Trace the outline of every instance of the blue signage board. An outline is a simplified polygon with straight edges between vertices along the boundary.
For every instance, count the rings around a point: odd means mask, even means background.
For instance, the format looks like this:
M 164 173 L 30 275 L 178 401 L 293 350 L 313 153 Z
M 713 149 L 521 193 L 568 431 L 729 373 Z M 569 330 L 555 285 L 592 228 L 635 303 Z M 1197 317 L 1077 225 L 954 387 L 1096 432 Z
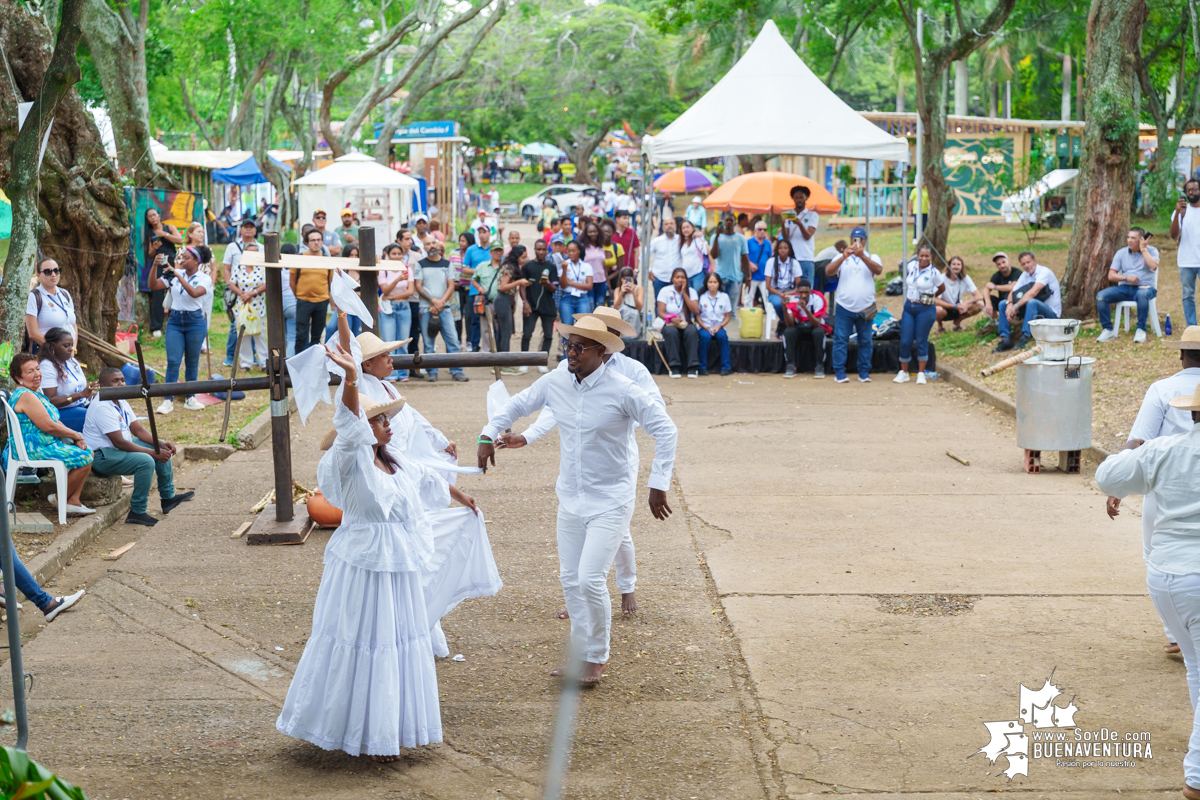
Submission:
M 397 129 L 393 137 L 393 141 L 398 140 L 452 137 L 458 135 L 458 128 L 457 123 L 450 121 L 436 121 L 432 122 L 420 122 L 412 123 Z

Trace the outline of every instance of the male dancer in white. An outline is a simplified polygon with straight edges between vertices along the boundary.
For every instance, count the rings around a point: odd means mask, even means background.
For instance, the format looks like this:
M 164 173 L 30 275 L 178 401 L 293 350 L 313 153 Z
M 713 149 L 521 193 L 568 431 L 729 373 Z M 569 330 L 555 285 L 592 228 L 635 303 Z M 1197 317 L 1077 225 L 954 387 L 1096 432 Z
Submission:
M 615 559 L 616 583 L 621 595 L 622 613 L 628 616 L 636 613 L 638 609 L 635 592 L 636 584 L 636 571 L 635 550 L 630 531 L 627 526 Z M 625 376 L 645 391 L 665 410 L 666 405 L 658 387 L 649 371 L 642 363 L 618 353 L 605 354 L 604 360 L 609 369 Z M 552 413 L 547 407 L 522 434 L 502 434 L 496 443 L 498 448 L 516 449 L 535 442 L 555 427 L 556 422 Z M 630 337 L 636 334 L 632 326 L 621 318 L 618 310 L 602 305 L 588 314 L 579 314 L 576 318 L 594 317 L 605 323 L 609 332 L 620 337 Z M 630 470 L 635 485 L 639 466 L 639 460 L 635 434 L 631 431 L 631 454 Z M 569 619 L 569 609 L 563 609 L 557 614 L 560 619 Z M 558 369 L 566 370 L 568 365 L 565 360 L 559 363 Z
M 664 520 L 672 513 L 665 498 L 673 468 L 678 431 L 662 406 L 627 378 L 608 368 L 602 356 L 623 350 L 623 342 L 595 317 L 584 317 L 575 326 L 558 325 L 559 332 L 566 337 L 567 371 L 555 369 L 509 400 L 486 425 L 479 437 L 478 458 L 481 469 L 495 463 L 495 438 L 517 420 L 545 406 L 553 413 L 560 430 L 560 474 L 555 488 L 559 499 L 557 534 L 560 562 L 560 578 L 570 616 L 572 638 L 582 646 L 585 664 L 581 681 L 596 684 L 603 675 L 608 660 L 611 607 L 606 578 L 633 512 L 636 484 L 628 466 L 637 449 L 631 450 L 631 432 L 636 421 L 655 441 L 656 451 L 649 481 L 649 506 L 656 519 Z M 566 674 L 560 667 L 550 674 Z
M 1125 449 L 1133 449 L 1150 440 L 1190 432 L 1193 426 L 1190 413 L 1170 405 L 1170 399 L 1193 393 L 1200 382 L 1200 326 L 1188 326 L 1179 341 L 1170 341 L 1165 344 L 1180 349 L 1180 359 L 1183 369 L 1173 375 L 1151 384 L 1145 395 L 1137 416 L 1129 434 Z M 1144 496 L 1142 508 L 1143 550 L 1144 559 L 1149 563 L 1152 550 L 1152 541 L 1156 512 L 1156 501 L 1152 491 Z M 1180 655 L 1180 648 L 1164 621 L 1163 626 L 1167 641 L 1163 649 L 1167 655 Z M 1119 514 L 1120 498 L 1109 496 L 1105 507 L 1111 519 Z

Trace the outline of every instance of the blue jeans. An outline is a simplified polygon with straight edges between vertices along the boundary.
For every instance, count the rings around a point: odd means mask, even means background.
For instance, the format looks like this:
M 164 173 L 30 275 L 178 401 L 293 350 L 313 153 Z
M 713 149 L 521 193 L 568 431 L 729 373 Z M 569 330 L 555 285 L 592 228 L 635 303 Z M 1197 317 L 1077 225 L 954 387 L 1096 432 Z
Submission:
M 715 337 L 705 328 L 699 328 L 699 365 L 701 370 L 707 370 L 709 362 L 708 355 L 709 344 L 715 338 L 719 345 L 721 360 L 721 369 L 725 371 L 731 370 L 730 353 L 730 344 L 725 328 L 719 329 Z
M 1022 336 L 1030 337 L 1029 321 L 1038 317 L 1049 319 L 1058 319 L 1057 315 L 1053 312 L 1047 304 L 1035 299 L 1031 299 L 1026 303 L 1022 328 Z M 1011 338 L 1011 326 L 1006 316 L 1008 300 L 1003 300 L 1000 304 L 998 311 L 998 326 L 1000 337 L 1007 339 Z
M 193 381 L 197 379 L 200 356 L 204 341 L 207 335 L 207 321 L 203 311 L 172 311 L 168 319 L 165 336 L 167 355 L 166 383 L 178 382 L 180 365 L 183 361 L 185 368 L 185 381 Z
M 899 361 L 906 366 L 911 359 L 913 341 L 916 340 L 918 361 L 928 361 L 928 337 L 936 318 L 936 306 L 906 300 L 901 319 L 901 331 L 899 349 Z
M 60 422 L 67 427 L 79 432 L 82 432 L 88 406 L 82 405 L 70 407 L 59 409 Z M 140 384 L 140 372 L 138 381 Z
M 1190 326 L 1197 324 L 1197 318 L 1195 296 L 1195 289 L 1197 274 L 1200 269 L 1188 267 L 1182 267 L 1178 269 L 1182 287 L 1182 301 L 1186 323 Z
M 102 475 L 125 475 L 130 474 L 134 476 L 134 487 L 130 502 L 130 510 L 134 513 L 146 513 L 152 475 L 157 474 L 159 498 L 165 500 L 175 497 L 172 466 L 169 460 L 164 462 L 159 461 L 147 453 L 133 453 L 120 450 L 115 447 L 108 447 L 94 451 L 93 471 Z M 132 443 L 152 450 L 154 444 L 145 442 L 135 437 Z
M 670 281 L 661 281 L 656 278 L 652 278 L 653 288 L 653 297 L 649 298 L 652 308 L 656 308 L 657 297 L 662 288 L 670 285 Z
M 869 376 L 873 346 L 872 332 L 872 320 L 861 313 L 852 312 L 843 307 L 838 307 L 834 322 L 834 337 L 832 351 L 832 359 L 835 376 L 840 377 L 845 375 L 849 338 L 852 332 L 857 332 L 857 369 L 860 377 Z
M 14 547 L 12 555 L 16 588 L 23 594 L 28 601 L 34 603 L 39 609 L 44 611 L 54 602 L 54 598 L 42 589 L 18 557 Z
M 780 320 L 784 319 L 783 299 L 781 296 L 774 294 L 768 294 L 768 298 L 775 311 L 776 318 Z
M 467 339 L 469 343 L 474 351 L 479 351 L 482 336 L 481 319 L 480 315 L 474 313 L 474 308 L 475 294 L 468 295 L 468 309 L 470 318 L 469 329 L 467 333 Z
M 452 312 L 449 307 L 443 307 L 438 316 L 441 327 L 441 334 L 447 353 L 454 353 L 461 352 Z M 424 342 L 424 353 L 429 354 L 435 353 L 435 341 L 429 334 L 429 322 L 431 315 L 431 310 L 427 308 L 420 312 L 419 324 Z M 438 372 L 438 368 L 426 368 L 426 373 L 436 378 Z M 462 373 L 462 367 L 449 368 L 452 375 Z
M 575 316 L 579 314 L 591 313 L 592 309 L 590 296 L 586 294 L 579 296 L 575 296 L 565 292 L 560 305 L 560 314 L 563 324 L 568 325 L 573 325 Z
M 237 329 L 236 322 L 231 321 L 229 333 L 227 341 L 225 365 L 231 365 L 236 352 L 236 345 Z M 293 318 L 293 326 L 294 324 L 294 316 Z
M 815 268 L 814 261 L 808 260 L 799 260 L 802 278 L 808 280 L 813 289 L 815 289 Z
M 604 305 L 608 291 L 608 286 L 607 282 L 602 281 L 597 286 L 594 282 L 590 297 L 591 308 L 594 309 Z
M 702 271 L 688 278 L 688 285 L 699 294 L 704 291 L 704 283 L 707 276 L 706 272 Z
M 1150 300 L 1156 297 L 1157 292 L 1155 287 L 1142 287 L 1125 284 L 1121 284 L 1101 290 L 1097 295 L 1096 300 L 1101 327 L 1109 331 L 1112 327 L 1110 305 L 1122 302 L 1132 301 L 1137 303 L 1137 329 L 1145 331 Z
M 378 313 L 378 320 L 379 334 L 384 341 L 401 341 L 409 337 L 412 324 L 411 310 L 407 301 L 393 301 L 391 304 L 392 312 L 386 315 L 381 309 Z M 392 378 L 397 380 L 409 377 L 408 369 L 394 370 Z M 392 356 L 406 355 L 408 351 L 408 346 L 404 345 L 392 352 Z
M 1190 786 L 1200 789 L 1200 705 L 1200 664 L 1197 657 L 1200 652 L 1200 574 L 1168 574 L 1147 564 L 1147 586 L 1154 606 L 1169 631 L 1176 639 L 1186 666 L 1187 682 L 1194 712 L 1193 727 L 1183 762 L 1185 782 Z
M 286 357 L 291 358 L 295 353 L 296 304 L 295 295 L 290 295 L 284 298 L 284 311 L 285 327 L 286 349 Z

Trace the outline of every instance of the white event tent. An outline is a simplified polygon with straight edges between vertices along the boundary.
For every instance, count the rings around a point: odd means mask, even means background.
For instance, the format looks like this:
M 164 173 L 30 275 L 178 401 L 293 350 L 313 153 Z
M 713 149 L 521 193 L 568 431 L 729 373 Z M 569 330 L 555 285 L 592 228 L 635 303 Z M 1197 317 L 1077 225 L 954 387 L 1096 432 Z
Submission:
M 906 139 L 891 136 L 842 101 L 814 75 L 784 39 L 774 22 L 769 19 L 746 53 L 717 84 L 658 135 L 644 137 L 641 148 L 652 164 L 674 161 L 742 155 L 800 155 L 855 159 L 881 159 L 908 162 L 909 154 Z
M 420 186 L 417 180 L 380 164 L 366 154 L 352 153 L 336 159 L 333 164 L 309 173 L 291 184 L 296 187 L 300 221 L 308 221 L 318 208 L 327 212 L 329 229 L 338 227 L 341 209 L 348 207 L 359 215 L 361 225 L 374 227 L 376 246 L 380 255 L 383 247 L 392 241 L 399 225 L 407 221 L 412 213 L 414 197 Z

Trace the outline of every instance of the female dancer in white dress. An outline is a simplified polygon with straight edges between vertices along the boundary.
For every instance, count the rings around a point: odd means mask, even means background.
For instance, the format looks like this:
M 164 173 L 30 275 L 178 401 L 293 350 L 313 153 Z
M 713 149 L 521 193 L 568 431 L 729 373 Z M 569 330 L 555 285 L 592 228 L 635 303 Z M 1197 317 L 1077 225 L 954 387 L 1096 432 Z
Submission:
M 391 441 L 390 418 L 404 405 L 401 399 L 380 405 L 358 395 L 358 367 L 353 356 L 341 348 L 328 356 L 347 376 L 335 407 L 334 428 L 321 444 L 328 449 L 318 468 L 318 482 L 330 503 L 343 510 L 343 523 L 330 538 L 314 611 L 313 627 L 276 726 L 282 733 L 354 755 L 367 754 L 380 761 L 396 760 L 401 748 L 443 741 L 431 634 L 434 623 L 451 607 L 463 599 L 493 593 L 501 587 L 490 549 L 469 541 L 435 542 L 426 507 L 439 494 L 450 503 L 445 481 L 428 469 L 399 457 L 387 444 Z

